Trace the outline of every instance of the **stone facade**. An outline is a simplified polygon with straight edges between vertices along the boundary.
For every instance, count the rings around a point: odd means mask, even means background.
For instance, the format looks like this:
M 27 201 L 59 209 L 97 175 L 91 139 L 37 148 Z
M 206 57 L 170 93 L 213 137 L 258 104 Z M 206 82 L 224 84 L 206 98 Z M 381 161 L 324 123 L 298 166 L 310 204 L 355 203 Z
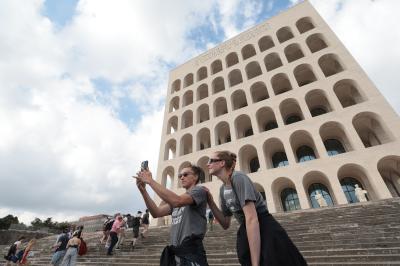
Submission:
M 157 175 L 157 181 L 178 193 L 183 193 L 176 175 L 189 163 L 197 164 L 207 172 L 207 159 L 213 151 L 228 150 L 238 154 L 237 170 L 247 172 L 265 198 L 271 213 L 319 207 L 315 197 L 315 192 L 321 192 L 328 205 L 341 205 L 358 201 L 354 197 L 354 184 L 367 191 L 368 201 L 400 196 L 400 120 L 398 116 L 338 38 L 307 0 L 229 40 L 172 70 L 168 87 Z M 209 187 L 216 200 L 221 182 L 215 177 L 207 175 L 207 180 L 203 185 Z M 165 219 L 155 220 L 152 225 L 161 225 Z M 156 203 L 161 200 L 156 196 Z
M 110 215 L 102 214 L 98 214 L 100 215 L 88 216 L 80 217 L 78 221 L 73 223 L 74 224 L 77 226 L 81 226 L 82 225 L 84 226 L 84 230 L 85 232 L 89 232 L 102 231 L 104 222 L 109 216 Z

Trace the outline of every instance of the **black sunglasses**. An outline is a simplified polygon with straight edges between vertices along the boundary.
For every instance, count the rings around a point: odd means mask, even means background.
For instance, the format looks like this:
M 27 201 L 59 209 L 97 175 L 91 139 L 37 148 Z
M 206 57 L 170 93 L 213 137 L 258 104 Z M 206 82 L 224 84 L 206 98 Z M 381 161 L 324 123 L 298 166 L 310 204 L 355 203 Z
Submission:
M 211 163 L 222 161 L 222 159 L 216 159 L 210 158 L 207 163 L 209 164 L 213 164 Z
M 194 174 L 190 172 L 184 172 L 186 173 L 178 174 L 178 178 L 179 178 L 185 177 L 191 174 Z

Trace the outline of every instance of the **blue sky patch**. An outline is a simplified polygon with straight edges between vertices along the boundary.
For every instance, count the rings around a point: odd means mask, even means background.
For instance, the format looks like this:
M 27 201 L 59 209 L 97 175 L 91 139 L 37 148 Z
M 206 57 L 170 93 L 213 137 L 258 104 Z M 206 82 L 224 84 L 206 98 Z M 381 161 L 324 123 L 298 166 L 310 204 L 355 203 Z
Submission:
M 79 0 L 47 0 L 44 2 L 43 15 L 49 18 L 54 24 L 60 28 L 64 27 L 72 18 L 74 14 L 76 6 Z

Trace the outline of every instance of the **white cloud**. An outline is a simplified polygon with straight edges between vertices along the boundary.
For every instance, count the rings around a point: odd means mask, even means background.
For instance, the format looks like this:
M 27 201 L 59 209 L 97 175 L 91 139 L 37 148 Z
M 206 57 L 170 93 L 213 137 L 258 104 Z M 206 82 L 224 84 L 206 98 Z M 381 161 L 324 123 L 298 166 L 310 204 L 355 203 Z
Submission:
M 75 15 L 65 28 L 56 29 L 50 20 L 40 14 L 44 1 L 10 1 L 1 2 L 0 47 L 0 123 L 6 126 L 0 132 L 0 214 L 8 212 L 22 216 L 25 221 L 33 217 L 77 218 L 81 214 L 112 213 L 116 211 L 133 212 L 144 205 L 130 176 L 135 173 L 143 159 L 148 159 L 154 172 L 157 166 L 160 136 L 163 114 L 162 102 L 166 91 L 168 70 L 163 62 L 174 64 L 192 55 L 196 50 L 187 39 L 186 33 L 206 16 L 213 3 L 209 0 L 193 4 L 178 2 L 161 3 L 122 1 L 115 3 L 107 1 L 80 1 Z M 116 117 L 120 107 L 119 101 L 125 98 L 132 99 L 145 114 L 134 114 L 136 124 L 130 127 Z M 111 92 L 105 103 L 97 100 L 102 94 L 91 81 L 96 78 L 102 78 L 112 83 Z

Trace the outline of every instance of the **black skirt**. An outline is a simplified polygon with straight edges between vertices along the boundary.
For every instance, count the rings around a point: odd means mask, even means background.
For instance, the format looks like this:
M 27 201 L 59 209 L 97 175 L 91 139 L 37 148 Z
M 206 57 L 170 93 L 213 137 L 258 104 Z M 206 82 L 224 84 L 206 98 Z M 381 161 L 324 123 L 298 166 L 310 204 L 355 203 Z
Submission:
M 291 240 L 284 229 L 281 226 L 274 218 L 271 214 L 267 213 L 258 214 L 261 240 L 260 261 L 260 266 L 302 266 L 307 265 L 305 260 L 297 248 Z M 240 264 L 244 266 L 251 266 L 251 259 L 245 223 L 241 224 L 237 233 L 237 252 Z

